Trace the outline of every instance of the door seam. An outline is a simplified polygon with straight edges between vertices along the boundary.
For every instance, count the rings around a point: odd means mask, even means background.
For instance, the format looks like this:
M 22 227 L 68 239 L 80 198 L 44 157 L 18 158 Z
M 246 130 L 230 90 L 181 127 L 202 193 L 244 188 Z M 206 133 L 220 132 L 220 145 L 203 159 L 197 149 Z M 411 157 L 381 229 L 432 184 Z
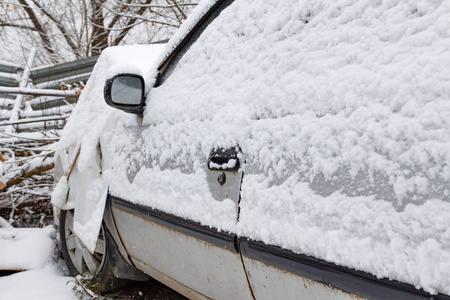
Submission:
M 236 239 L 235 244 L 236 244 L 239 255 L 244 271 L 249 289 L 253 300 L 256 300 L 248 275 L 243 258 L 242 253 L 240 249 L 240 240 L 238 236 L 236 234 L 235 239 Z

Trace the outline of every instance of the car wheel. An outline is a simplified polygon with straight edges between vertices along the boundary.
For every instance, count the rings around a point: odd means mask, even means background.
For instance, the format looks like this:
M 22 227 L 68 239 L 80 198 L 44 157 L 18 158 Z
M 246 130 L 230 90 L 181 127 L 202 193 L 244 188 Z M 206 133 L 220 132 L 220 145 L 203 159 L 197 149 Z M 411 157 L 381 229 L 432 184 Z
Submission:
M 60 234 L 62 250 L 65 261 L 71 276 L 75 276 L 79 274 L 86 276 L 92 276 L 100 273 L 104 265 L 106 257 L 106 253 L 105 232 L 104 225 L 102 225 L 96 247 L 94 252 L 92 255 L 83 243 L 73 231 L 74 215 L 74 210 L 63 210 L 60 214 Z

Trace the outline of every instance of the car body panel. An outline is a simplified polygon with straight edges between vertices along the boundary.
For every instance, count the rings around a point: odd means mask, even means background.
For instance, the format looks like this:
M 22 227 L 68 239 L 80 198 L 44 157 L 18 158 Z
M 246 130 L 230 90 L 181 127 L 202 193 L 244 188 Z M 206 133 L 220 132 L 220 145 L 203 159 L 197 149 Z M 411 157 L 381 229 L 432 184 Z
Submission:
M 134 205 L 117 199 L 112 200 L 112 209 L 118 231 L 121 236 L 124 245 L 132 261 L 136 261 L 162 273 L 185 286 L 189 287 L 199 293 L 214 299 L 252 299 L 251 294 L 241 260 L 240 255 L 235 248 L 234 241 L 234 236 L 223 232 L 215 232 L 206 228 L 197 227 L 201 231 L 196 231 L 192 223 L 175 217 L 169 218 L 164 214 L 158 213 L 147 208 Z M 164 226 L 171 223 L 172 227 Z M 179 230 L 190 232 L 187 234 Z
M 167 284 L 187 297 L 194 299 L 208 298 L 219 299 L 270 299 L 279 297 L 287 299 L 437 299 L 448 300 L 450 297 L 443 295 L 431 295 L 410 285 L 384 279 L 379 279 L 369 274 L 351 269 L 260 242 L 253 241 L 172 215 L 110 196 L 113 217 L 121 240 L 131 261 L 141 270 Z
M 283 299 L 308 299 L 312 300 L 333 299 L 339 300 L 358 299 L 367 299 L 343 291 L 313 280 L 272 266 L 256 260 L 245 257 L 244 261 L 251 286 L 256 299 L 260 300 Z
M 319 299 L 335 299 L 340 298 L 347 299 L 351 298 L 358 299 L 450 299 L 450 297 L 442 294 L 431 295 L 410 285 L 387 279 L 381 279 L 367 273 L 358 271 L 309 256 L 293 252 L 289 250 L 240 237 L 240 249 L 251 286 L 257 299 L 271 299 L 265 297 L 271 293 L 270 285 L 287 285 L 278 292 L 288 299 L 292 299 L 292 295 L 305 293 L 306 300 L 320 295 Z
M 151 267 L 147 264 L 143 263 L 139 260 L 135 259 L 134 262 L 135 266 L 140 270 L 141 270 L 153 278 L 181 294 L 189 299 L 196 300 L 206 300 L 211 299 L 199 293 L 191 288 L 184 285 L 163 273 Z

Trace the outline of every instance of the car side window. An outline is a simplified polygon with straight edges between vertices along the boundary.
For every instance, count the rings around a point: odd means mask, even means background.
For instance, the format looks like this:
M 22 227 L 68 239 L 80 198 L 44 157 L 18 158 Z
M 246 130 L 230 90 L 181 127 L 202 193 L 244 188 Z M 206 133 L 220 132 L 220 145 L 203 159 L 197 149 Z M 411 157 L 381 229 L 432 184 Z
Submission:
M 172 55 L 161 65 L 159 69 L 161 73 L 161 77 L 155 86 L 158 86 L 164 83 L 170 76 L 173 72 L 181 59 L 184 55 L 197 40 L 203 32 L 214 19 L 227 7 L 235 0 L 224 0 L 215 5 L 217 7 L 213 7 L 211 11 L 199 22 L 198 27 L 193 29 L 174 51 Z

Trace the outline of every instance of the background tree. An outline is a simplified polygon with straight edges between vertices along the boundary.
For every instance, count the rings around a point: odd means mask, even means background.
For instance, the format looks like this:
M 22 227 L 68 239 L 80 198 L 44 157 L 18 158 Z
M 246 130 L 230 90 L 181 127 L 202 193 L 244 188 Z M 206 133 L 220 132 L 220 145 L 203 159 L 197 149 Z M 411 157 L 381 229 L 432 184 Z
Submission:
M 114 46 L 122 44 L 139 44 L 155 42 L 169 38 L 198 2 L 194 0 L 52 0 L 11 0 L 9 1 L 0 1 L 0 32 L 1 44 L 0 57 L 5 60 L 22 60 L 32 46 L 38 47 L 40 51 L 38 58 L 41 63 L 55 63 L 97 55 L 108 46 Z

